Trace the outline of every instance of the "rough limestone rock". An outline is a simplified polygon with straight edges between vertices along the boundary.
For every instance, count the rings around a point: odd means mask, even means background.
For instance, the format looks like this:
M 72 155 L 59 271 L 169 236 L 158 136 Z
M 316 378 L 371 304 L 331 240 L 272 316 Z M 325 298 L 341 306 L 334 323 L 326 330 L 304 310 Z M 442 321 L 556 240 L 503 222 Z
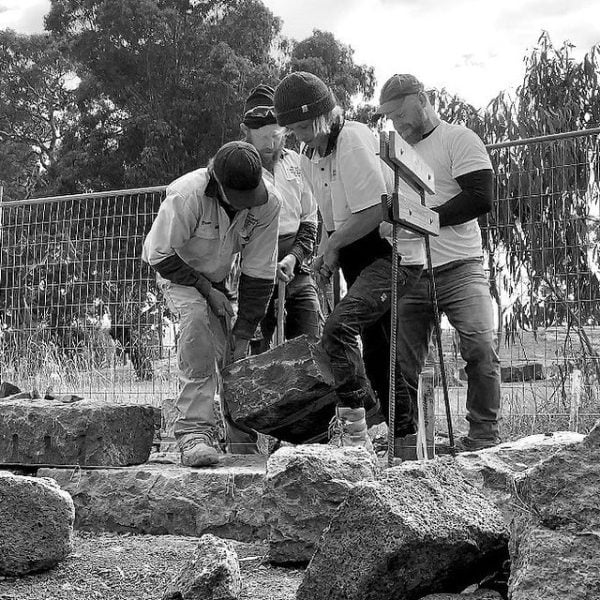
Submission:
M 511 533 L 510 551 L 512 563 L 509 584 L 509 597 L 513 600 L 590 600 L 600 598 L 600 423 L 597 423 L 591 433 L 580 443 L 566 447 L 530 469 L 516 481 L 513 499 L 516 514 Z
M 262 506 L 265 472 L 265 458 L 259 455 L 245 456 L 227 455 L 217 467 L 199 469 L 163 464 L 150 464 L 119 469 L 80 470 L 75 472 L 67 469 L 39 469 L 38 474 L 54 477 L 62 488 L 71 493 L 76 509 L 75 527 L 83 530 L 200 536 L 207 532 L 242 541 L 251 541 L 257 538 L 265 539 L 267 532 Z
M 300 600 L 416 600 L 427 594 L 442 591 L 457 592 L 481 580 L 502 561 L 506 554 L 508 531 L 498 510 L 465 480 L 450 458 L 418 463 L 406 463 L 388 470 L 380 481 L 357 484 L 339 508 L 322 537 L 296 596 Z
M 463 475 L 491 501 L 496 505 L 503 515 L 507 524 L 511 522 L 514 515 L 511 496 L 515 478 L 528 469 L 566 446 L 581 442 L 585 435 L 573 432 L 563 431 L 546 435 L 542 434 L 529 436 L 513 442 L 507 442 L 491 448 L 474 452 L 459 453 L 456 457 L 456 463 L 460 468 Z
M 19 576 L 52 568 L 72 551 L 72 538 L 74 515 L 74 507 L 70 496 L 59 488 L 53 480 L 14 475 L 5 471 L 0 471 L 0 576 Z
M 242 584 L 237 554 L 231 545 L 224 540 L 212 535 L 204 535 L 200 539 L 197 547 L 191 560 L 183 568 L 170 584 L 168 590 L 163 596 L 163 600 L 236 600 L 241 596 Z
M 118 466 L 145 463 L 151 451 L 154 434 L 154 411 L 153 406 L 116 404 L 87 400 L 68 405 L 49 400 L 15 400 L 3 402 L 0 414 L 0 463 L 106 465 Z
M 326 357 L 316 338 L 300 336 L 264 353 L 232 364 L 223 370 L 223 398 L 229 408 L 232 419 L 267 435 L 293 443 L 307 442 L 327 431 L 328 424 L 334 413 L 336 397 L 333 393 L 333 377 Z
M 378 467 L 374 456 L 363 448 L 336 448 L 324 445 L 306 445 L 295 447 L 284 447 L 275 452 L 268 460 L 264 502 L 265 517 L 269 528 L 269 557 L 272 563 L 284 564 L 308 562 L 314 552 L 317 542 L 337 508 L 357 482 L 376 479 Z

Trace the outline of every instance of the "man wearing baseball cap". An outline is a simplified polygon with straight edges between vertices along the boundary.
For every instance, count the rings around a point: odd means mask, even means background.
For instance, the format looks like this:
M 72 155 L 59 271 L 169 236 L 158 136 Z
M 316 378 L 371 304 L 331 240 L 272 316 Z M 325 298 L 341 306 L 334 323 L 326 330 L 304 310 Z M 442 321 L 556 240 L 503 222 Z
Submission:
M 180 415 L 173 428 L 184 466 L 216 465 L 219 459 L 214 408 L 214 399 L 217 388 L 216 364 L 243 358 L 247 353 L 249 341 L 265 311 L 272 292 L 275 275 L 280 202 L 270 183 L 264 181 L 260 156 L 253 146 L 244 142 L 230 142 L 220 148 L 207 167 L 187 173 L 168 186 L 165 197 L 143 245 L 143 259 L 156 270 L 159 286 L 171 311 L 179 316 L 178 362 L 181 386 L 175 405 Z M 226 418 L 228 448 L 235 453 L 256 451 L 254 432 L 241 431 Z M 229 324 L 234 314 L 230 293 L 225 284 L 238 253 L 241 257 L 238 316 L 232 329 Z
M 470 432 L 456 444 L 465 449 L 476 450 L 497 444 L 499 440 L 498 426 L 500 407 L 500 366 L 494 343 L 494 329 L 493 306 L 488 283 L 482 263 L 481 233 L 477 219 L 491 210 L 493 203 L 493 171 L 487 151 L 481 139 L 466 127 L 442 121 L 435 112 L 421 83 L 411 74 L 396 74 L 386 81 L 381 91 L 379 112 L 391 120 L 396 130 L 419 154 L 434 171 L 436 194 L 427 198 L 427 205 L 440 214 L 440 236 L 430 238 L 433 271 L 435 276 L 439 307 L 459 334 L 462 357 L 465 361 L 468 385 L 466 406 Z M 398 302 L 398 350 L 400 367 L 406 384 L 400 387 L 401 405 L 415 407 L 418 376 L 425 361 L 434 324 L 432 301 L 428 277 L 424 275 L 413 289 Z
M 320 333 L 322 319 L 317 291 L 307 263 L 312 257 L 317 231 L 317 206 L 313 195 L 303 175 L 298 153 L 284 147 L 286 130 L 277 124 L 274 114 L 273 99 L 274 90 L 271 86 L 260 84 L 252 90 L 245 103 L 243 121 L 240 126 L 246 141 L 254 146 L 260 155 L 264 169 L 264 176 L 279 192 L 282 203 L 279 220 L 279 241 L 277 278 L 285 284 L 285 338 L 290 339 L 305 334 L 317 337 Z M 258 349 L 261 353 L 269 348 L 277 322 L 274 293 L 265 317 L 261 322 L 262 337 Z
M 321 79 L 308 72 L 295 72 L 286 76 L 276 88 L 274 98 L 275 114 L 278 124 L 292 130 L 303 145 L 303 168 L 317 200 L 327 235 L 314 266 L 318 275 L 326 281 L 339 266 L 348 285 L 348 292 L 336 306 L 325 323 L 322 342 L 334 375 L 338 404 L 332 426 L 333 444 L 372 447 L 367 432 L 366 411 L 376 403 L 371 386 L 375 389 L 386 409 L 388 393 L 389 338 L 386 334 L 386 322 L 388 330 L 391 290 L 392 252 L 390 243 L 379 235 L 379 227 L 382 220 L 381 195 L 393 191 L 393 173 L 378 157 L 378 141 L 366 125 L 345 118 L 331 91 Z M 415 239 L 402 248 L 402 262 L 399 267 L 402 283 L 398 288 L 401 295 L 419 277 L 423 264 L 422 240 Z M 362 356 L 357 337 L 362 336 Z

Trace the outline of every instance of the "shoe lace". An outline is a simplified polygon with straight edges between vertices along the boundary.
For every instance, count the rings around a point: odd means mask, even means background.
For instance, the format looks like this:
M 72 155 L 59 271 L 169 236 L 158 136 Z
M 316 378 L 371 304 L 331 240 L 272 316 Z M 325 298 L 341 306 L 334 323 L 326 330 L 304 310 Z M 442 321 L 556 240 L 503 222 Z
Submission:
M 215 447 L 215 442 L 211 434 L 207 433 L 198 433 L 192 437 L 188 437 L 180 446 L 181 451 L 189 450 L 199 443 L 203 443 L 211 447 Z
M 328 428 L 328 440 L 339 440 L 341 446 L 343 444 L 343 440 L 344 436 L 348 433 L 346 420 L 334 415 L 330 421 Z

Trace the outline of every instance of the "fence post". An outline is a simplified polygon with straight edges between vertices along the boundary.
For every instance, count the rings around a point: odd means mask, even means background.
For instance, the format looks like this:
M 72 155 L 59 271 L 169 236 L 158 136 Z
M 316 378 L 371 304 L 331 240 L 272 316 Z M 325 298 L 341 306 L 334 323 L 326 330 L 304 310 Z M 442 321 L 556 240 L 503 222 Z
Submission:
M 581 399 L 581 386 L 582 374 L 580 369 L 573 369 L 571 377 L 571 388 L 570 409 L 569 430 L 576 432 L 578 431 L 579 410 Z

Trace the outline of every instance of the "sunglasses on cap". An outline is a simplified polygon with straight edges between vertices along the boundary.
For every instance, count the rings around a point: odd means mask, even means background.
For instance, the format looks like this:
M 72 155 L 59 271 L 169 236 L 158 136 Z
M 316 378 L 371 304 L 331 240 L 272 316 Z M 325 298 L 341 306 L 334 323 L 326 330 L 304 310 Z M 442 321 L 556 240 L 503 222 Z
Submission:
M 254 118 L 275 118 L 274 108 L 271 106 L 257 106 L 244 113 L 244 119 L 249 117 Z

